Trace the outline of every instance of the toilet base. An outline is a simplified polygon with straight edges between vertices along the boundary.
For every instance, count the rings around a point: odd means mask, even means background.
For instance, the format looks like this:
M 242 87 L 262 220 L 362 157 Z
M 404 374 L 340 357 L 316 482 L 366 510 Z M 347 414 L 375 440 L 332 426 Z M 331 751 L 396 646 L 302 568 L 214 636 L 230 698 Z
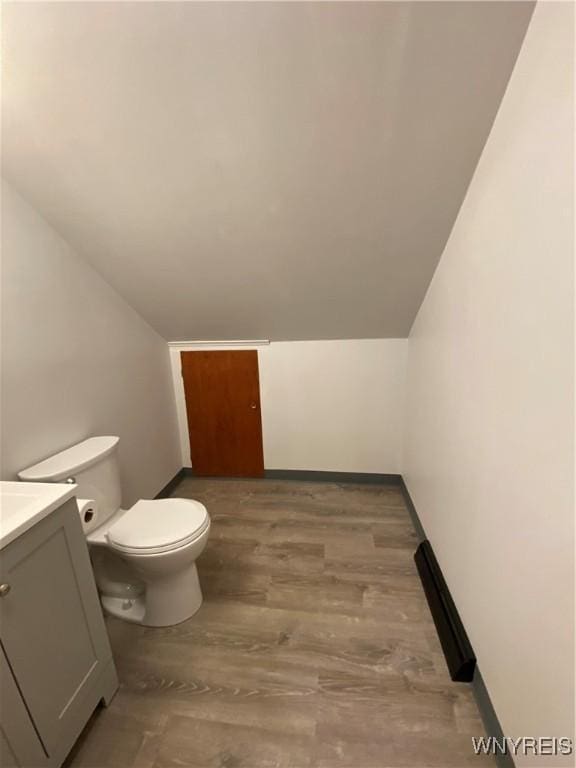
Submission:
M 159 578 L 157 573 L 154 579 L 146 582 L 145 594 L 134 598 L 118 597 L 101 594 L 101 603 L 107 613 L 123 620 L 151 627 L 166 627 L 181 623 L 192 617 L 201 607 L 203 599 L 195 563 L 192 563 L 189 567 L 176 573 Z M 144 576 L 141 570 L 140 577 Z
M 100 594 L 101 603 L 105 613 L 120 619 L 133 623 L 142 624 L 145 611 L 145 603 L 143 598 L 129 599 L 105 595 Z
M 145 613 L 142 623 L 146 625 L 159 627 L 176 625 L 192 617 L 200 608 L 203 600 L 196 565 L 193 561 L 190 566 L 173 574 L 160 578 L 156 575 L 154 579 L 146 583 L 145 606 Z M 141 576 L 145 575 L 140 571 Z

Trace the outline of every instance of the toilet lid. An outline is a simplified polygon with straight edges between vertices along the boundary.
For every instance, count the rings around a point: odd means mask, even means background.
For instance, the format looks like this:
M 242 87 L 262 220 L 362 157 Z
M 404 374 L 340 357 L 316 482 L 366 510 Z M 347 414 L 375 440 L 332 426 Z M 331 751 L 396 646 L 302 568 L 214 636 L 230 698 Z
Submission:
M 187 499 L 170 499 L 159 500 L 141 500 L 123 514 L 121 518 L 107 531 L 107 538 L 112 545 L 131 550 L 158 550 L 164 548 L 174 548 L 187 543 L 202 533 L 210 523 L 207 509 L 199 502 Z

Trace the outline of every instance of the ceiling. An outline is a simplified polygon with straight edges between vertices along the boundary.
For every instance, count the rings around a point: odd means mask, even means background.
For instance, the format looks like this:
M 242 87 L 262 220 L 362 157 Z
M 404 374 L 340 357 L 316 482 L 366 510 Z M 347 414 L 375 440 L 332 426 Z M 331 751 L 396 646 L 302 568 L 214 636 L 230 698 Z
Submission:
M 442 251 L 502 97 L 533 8 L 532 2 L 445 2 L 317 3 L 243 3 L 141 2 L 7 3 L 3 10 L 3 156 L 5 176 L 165 339 L 302 339 L 406 337 Z

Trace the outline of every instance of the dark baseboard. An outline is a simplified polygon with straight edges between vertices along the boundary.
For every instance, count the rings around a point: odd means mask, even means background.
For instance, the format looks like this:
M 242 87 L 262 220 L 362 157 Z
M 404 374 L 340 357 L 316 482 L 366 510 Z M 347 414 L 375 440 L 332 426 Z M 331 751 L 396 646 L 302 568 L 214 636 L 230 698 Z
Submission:
M 264 475 L 265 479 L 304 481 L 334 482 L 339 483 L 372 484 L 383 484 L 399 486 L 401 482 L 401 476 L 397 474 L 363 473 L 332 471 L 266 469 Z
M 186 468 L 181 468 L 177 473 L 161 490 L 155 497 L 155 499 L 161 499 L 170 497 L 173 492 L 177 487 L 183 479 L 191 471 Z
M 476 663 L 471 686 L 487 735 L 501 740 L 504 734 L 480 671 Z M 425 529 L 422 524 L 403 477 L 401 477 L 400 485 L 411 519 L 420 542 L 427 540 Z M 504 755 L 496 755 L 496 763 L 499 768 L 514 768 L 515 764 L 512 757 L 509 753 Z
M 402 476 L 400 478 L 400 487 L 414 527 L 418 537 L 419 543 L 427 539 L 426 535 L 411 497 L 404 480 Z
M 399 487 L 403 481 L 400 474 L 365 473 L 344 472 L 336 471 L 293 470 L 277 469 L 265 469 L 263 478 L 253 478 L 259 479 L 329 482 L 365 484 L 383 484 Z M 192 467 L 184 467 L 169 485 L 174 482 L 178 483 L 185 476 L 196 476 Z M 253 479 L 246 477 L 231 477 L 217 477 L 212 479 L 224 480 Z
M 474 678 L 472 682 L 472 689 L 487 735 L 495 737 L 500 743 L 503 743 L 504 734 L 493 706 L 487 689 L 479 669 L 476 667 Z M 496 753 L 495 757 L 498 768 L 515 768 L 515 764 L 511 754 L 508 752 L 505 754 Z

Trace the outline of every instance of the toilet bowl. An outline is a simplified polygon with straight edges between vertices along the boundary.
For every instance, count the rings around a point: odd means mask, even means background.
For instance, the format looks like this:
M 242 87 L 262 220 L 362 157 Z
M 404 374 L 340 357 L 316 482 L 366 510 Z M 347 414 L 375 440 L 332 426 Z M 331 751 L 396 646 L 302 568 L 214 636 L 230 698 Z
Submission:
M 126 620 L 153 626 L 170 626 L 190 618 L 202 605 L 202 596 L 195 561 L 206 545 L 210 528 L 210 519 L 204 506 L 196 501 L 184 499 L 168 499 L 152 501 L 140 501 L 128 510 L 120 510 L 105 523 L 86 535 L 103 606 L 107 612 Z M 114 562 L 115 557 L 122 561 L 130 568 L 122 573 Z M 137 579 L 130 578 L 131 572 Z
M 87 541 L 103 608 L 108 613 L 124 620 L 146 625 L 159 627 L 177 624 L 193 616 L 202 604 L 202 595 L 195 561 L 204 549 L 210 530 L 210 519 L 206 508 L 198 501 L 176 498 L 153 500 L 141 500 L 128 509 L 120 509 L 120 483 L 116 453 L 118 437 L 95 437 L 87 440 L 19 473 L 21 480 L 48 482 L 74 482 L 78 485 L 79 511 Z

